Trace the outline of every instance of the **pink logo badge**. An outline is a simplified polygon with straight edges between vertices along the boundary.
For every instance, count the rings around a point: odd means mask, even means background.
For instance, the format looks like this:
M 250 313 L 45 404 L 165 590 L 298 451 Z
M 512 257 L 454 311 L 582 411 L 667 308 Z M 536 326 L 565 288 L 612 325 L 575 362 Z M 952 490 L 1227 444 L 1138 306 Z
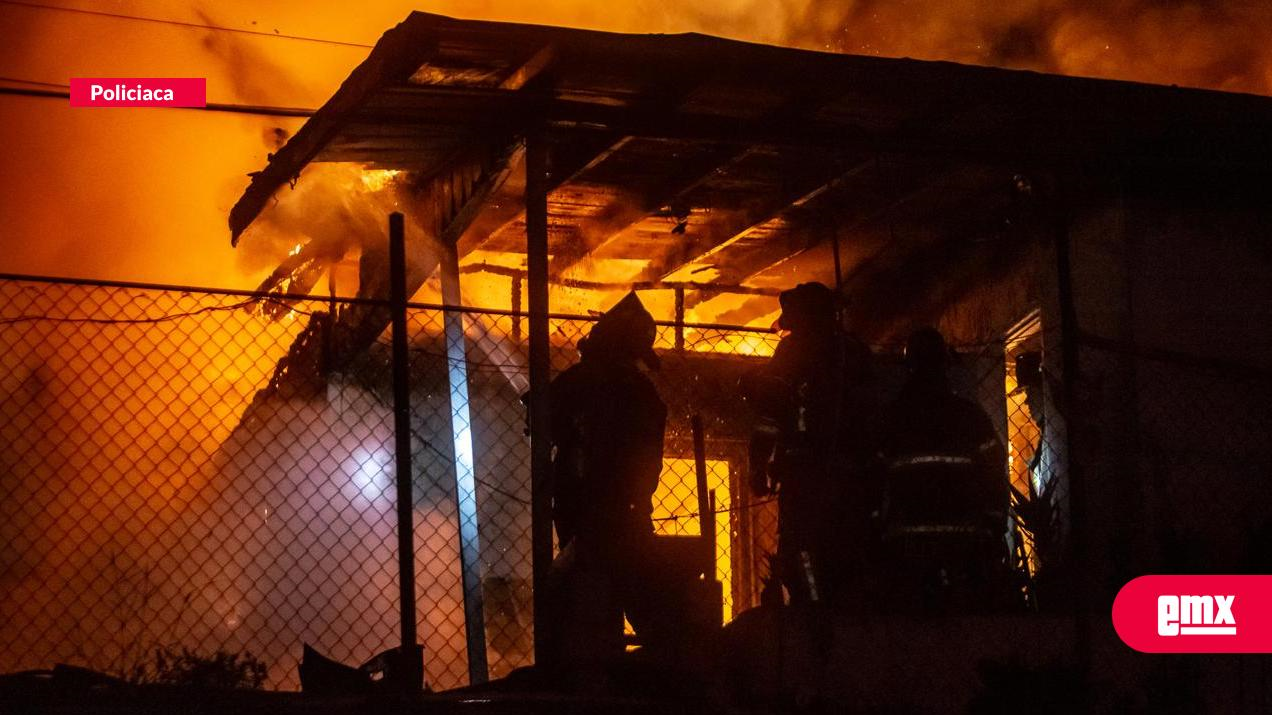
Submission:
M 70 105 L 75 107 L 206 107 L 206 78 L 72 78 L 70 82 Z
M 1145 576 L 1134 579 L 1124 586 L 1115 599 L 1112 610 L 1113 625 L 1120 638 L 1133 649 L 1147 653 L 1243 653 L 1272 652 L 1272 576 L 1223 575 L 1219 576 L 1186 575 L 1182 576 Z

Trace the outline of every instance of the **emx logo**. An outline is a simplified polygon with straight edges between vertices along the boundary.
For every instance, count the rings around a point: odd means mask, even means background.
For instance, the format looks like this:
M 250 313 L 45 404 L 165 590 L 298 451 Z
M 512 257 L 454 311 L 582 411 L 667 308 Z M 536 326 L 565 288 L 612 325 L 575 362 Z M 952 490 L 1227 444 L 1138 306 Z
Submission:
M 1235 636 L 1237 632 L 1232 611 L 1235 595 L 1180 595 L 1164 595 L 1158 597 L 1158 635 L 1167 637 L 1201 635 L 1218 635 Z
M 1135 579 L 1124 586 L 1115 599 L 1112 611 L 1113 624 L 1120 638 L 1133 649 L 1148 653 L 1207 653 L 1272 652 L 1272 576 L 1146 576 Z

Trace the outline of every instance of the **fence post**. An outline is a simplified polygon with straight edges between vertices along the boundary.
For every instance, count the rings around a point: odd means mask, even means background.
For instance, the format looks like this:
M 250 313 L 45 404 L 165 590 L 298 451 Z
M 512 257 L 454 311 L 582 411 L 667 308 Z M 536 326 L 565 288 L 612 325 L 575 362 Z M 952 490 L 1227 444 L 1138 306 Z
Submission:
M 415 577 L 413 504 L 410 412 L 409 357 L 407 327 L 406 265 L 404 239 L 404 218 L 402 213 L 394 212 L 389 215 L 390 302 L 392 333 L 392 362 L 395 444 L 395 469 L 399 567 L 401 648 L 400 653 L 403 669 L 402 688 L 412 692 L 419 691 L 423 684 L 422 650 L 418 648 Z
M 474 454 L 463 312 L 446 308 L 443 315 L 453 446 L 460 556 L 464 601 L 468 664 L 470 684 L 485 683 L 488 679 L 483 589 L 480 555 L 480 530 L 477 502 Z M 449 242 L 442 249 L 440 268 L 442 298 L 444 306 L 462 308 L 457 246 Z
M 1075 584 L 1075 644 L 1079 670 L 1085 678 L 1090 676 L 1092 640 L 1091 620 L 1092 590 L 1092 567 L 1088 528 L 1087 491 L 1080 457 L 1076 450 L 1079 440 L 1080 421 L 1077 388 L 1080 365 L 1079 340 L 1080 330 L 1074 301 L 1068 204 L 1061 198 L 1053 207 L 1053 221 L 1061 359 L 1063 420 L 1065 433 L 1066 465 L 1069 490 L 1069 529 L 1072 561 L 1069 565 Z
M 536 663 L 542 665 L 548 661 L 547 646 L 551 624 L 546 600 L 548 575 L 553 555 L 550 491 L 551 454 L 549 389 L 550 371 L 547 206 L 547 147 L 541 130 L 533 130 L 526 138 L 526 178 L 525 193 L 527 248 L 527 278 L 529 317 L 529 379 L 530 383 L 529 422 L 531 445 L 532 555 L 534 611 L 534 646 Z

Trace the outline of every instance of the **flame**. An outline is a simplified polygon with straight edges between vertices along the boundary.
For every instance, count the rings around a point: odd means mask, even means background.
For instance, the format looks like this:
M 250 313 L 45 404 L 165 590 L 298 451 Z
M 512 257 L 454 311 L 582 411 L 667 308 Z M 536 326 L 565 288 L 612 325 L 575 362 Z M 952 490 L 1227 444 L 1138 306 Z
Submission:
M 155 110 L 106 113 L 72 109 L 63 102 L 6 97 L 0 140 L 6 147 L 0 205 L 9 246 L 2 259 L 5 271 L 252 288 L 289 259 L 309 258 L 279 277 L 279 285 L 308 291 L 325 272 L 345 295 L 359 290 L 357 259 L 384 241 L 384 216 L 399 207 L 405 174 L 353 165 L 315 164 L 258 219 L 237 252 L 229 249 L 224 216 L 249 178 L 304 120 Z M 47 510 L 14 528 L 48 537 L 32 547 L 36 559 L 76 545 L 87 523 L 106 522 L 142 503 L 154 516 L 99 533 L 135 564 L 102 563 L 98 551 L 73 557 L 86 592 L 99 596 L 113 569 L 142 568 L 146 548 L 184 530 L 200 500 L 224 498 L 222 474 L 191 456 L 217 454 L 243 410 L 302 327 L 290 308 L 281 322 L 241 311 L 190 318 L 196 328 L 172 334 L 140 325 L 96 332 L 42 324 L 43 335 L 4 355 L 4 393 L 30 399 L 3 401 L 7 419 L 0 423 L 0 444 L 34 443 L 48 458 L 15 462 L 22 483 L 64 485 L 63 494 L 99 494 L 62 510 Z M 935 59 L 1272 94 L 1272 43 L 1265 42 L 1272 6 L 1264 0 L 1209 4 L 1116 0 L 1106 3 L 1049 0 L 991 5 L 970 1 L 715 0 L 667 4 L 604 4 L 574 0 L 519 0 L 486 4 L 441 0 L 429 9 L 451 15 L 634 32 L 701 32 L 815 49 Z M 212 101 L 319 107 L 367 54 L 364 49 L 243 36 L 0 5 L 0 21 L 14 41 L 0 44 L 0 60 L 9 76 L 48 80 L 72 76 L 152 76 L 160 66 L 175 75 L 207 76 Z M 264 4 L 229 0 L 211 18 L 179 4 L 164 8 L 171 19 L 243 27 L 249 22 L 298 34 L 371 43 L 419 3 L 403 1 L 371 3 L 357 13 L 295 1 Z M 10 585 L 6 606 L 15 605 L 22 638 L 46 638 L 64 648 L 104 649 L 116 635 L 105 628 L 78 632 L 77 615 L 40 612 L 48 584 L 36 581 Z M 370 517 L 366 533 L 391 543 L 376 495 L 388 466 L 370 450 L 386 449 L 386 430 L 355 434 L 338 447 L 352 476 L 336 489 Z M 777 302 L 772 297 L 732 295 L 702 299 L 685 313 L 688 322 L 770 326 Z M 426 586 L 428 650 L 444 651 L 462 627 L 455 575 L 449 572 Z M 193 592 L 190 611 L 213 619 L 227 643 L 255 617 L 238 584 Z M 778 341 L 772 333 L 687 327 L 687 350 L 768 357 Z M 434 509 L 422 515 L 420 551 L 456 563 L 453 520 Z M 510 309 L 513 281 L 474 273 L 460 279 L 469 304 Z M 614 304 L 625 290 L 593 291 L 553 286 L 551 300 L 555 311 L 581 313 Z M 366 602 L 357 612 L 392 611 L 390 567 L 364 574 Z M 660 490 L 666 504 L 689 503 L 685 460 L 666 460 Z M 520 355 L 505 320 L 469 322 L 488 350 Z M 1034 436 L 1028 422 L 1012 422 L 1012 479 L 1022 485 Z M 230 528 L 242 545 L 279 518 L 267 502 Z M 576 276 L 595 281 L 630 281 L 633 266 L 589 259 Z M 674 319 L 673 291 L 656 289 L 641 296 L 659 320 Z M 146 461 L 151 467 L 107 474 L 121 489 L 98 493 L 111 480 L 91 478 L 99 462 L 117 467 Z M 707 463 L 722 509 L 729 505 L 727 463 Z M 718 576 L 727 584 L 732 577 L 726 530 L 716 535 Z M 304 440 L 270 440 L 271 458 L 305 448 Z M 115 318 L 143 318 L 146 307 L 126 302 Z M 186 584 L 165 582 L 163 596 L 176 604 Z M 385 425 L 390 421 L 382 407 L 353 402 Z M 664 532 L 696 528 L 696 520 L 662 522 Z M 319 415 L 301 411 L 297 425 L 325 425 Z M 185 298 L 182 309 L 197 310 L 213 298 Z M 49 310 L 70 313 L 79 303 L 69 297 Z M 1009 397 L 1009 415 L 1025 415 L 1020 399 Z M 426 286 L 420 299 L 437 301 L 436 286 Z M 663 330 L 658 347 L 670 348 L 675 338 Z M 117 404 L 87 397 L 105 390 Z M 336 410 L 333 418 L 362 413 L 353 408 Z M 121 356 L 124 345 L 150 346 Z M 153 417 L 120 422 L 127 414 Z
M 639 2 L 598 4 L 581 0 L 515 1 L 477 5 L 459 0 L 438 0 L 428 10 L 457 17 L 548 24 L 626 32 L 705 32 L 746 40 L 833 51 L 944 60 L 1272 94 L 1272 49 L 1264 29 L 1272 25 L 1272 5 L 1262 0 L 1234 0 L 1218 4 L 1114 0 L 1108 3 L 1050 0 L 988 5 L 970 0 L 915 0 L 911 2 L 812 0 L 701 0 L 653 6 Z M 4 97 L 6 121 L 0 123 L 0 139 L 6 147 L 0 213 L 11 220 L 3 268 L 8 271 L 253 288 L 274 266 L 236 254 L 225 245 L 225 213 L 282 135 L 293 133 L 304 120 L 183 112 L 140 111 L 109 115 L 73 110 L 52 101 Z M 211 101 L 319 107 L 367 54 L 367 49 L 223 33 L 3 5 L 0 22 L 23 41 L 2 44 L 0 54 L 7 75 L 49 81 L 71 76 L 152 76 L 157 66 L 207 78 Z M 371 44 L 420 4 L 404 0 L 367 3 L 353 17 L 340 6 L 319 7 L 294 0 L 263 4 L 226 0 L 205 14 L 193 3 L 157 7 L 135 2 L 121 3 L 119 12 Z M 173 260 L 174 236 L 181 236 L 178 260 Z M 51 51 L 67 45 L 77 47 L 73 55 Z M 85 176 L 111 176 L 110 181 L 85 181 Z
M 1038 449 L 1042 449 L 1042 434 L 1030 414 L 1025 395 L 1018 388 L 1013 354 L 1009 351 L 1006 356 L 1006 365 L 1004 381 L 1007 423 L 1008 470 L 1012 486 L 1021 493 L 1027 495 L 1035 493 L 1041 486 L 1029 467 Z M 1034 550 L 1032 533 L 1024 532 L 1024 549 L 1026 561 L 1031 572 L 1036 572 L 1040 565 Z
M 403 172 L 399 170 L 387 170 L 363 169 L 359 176 L 363 187 L 368 190 L 374 192 L 381 191 Z

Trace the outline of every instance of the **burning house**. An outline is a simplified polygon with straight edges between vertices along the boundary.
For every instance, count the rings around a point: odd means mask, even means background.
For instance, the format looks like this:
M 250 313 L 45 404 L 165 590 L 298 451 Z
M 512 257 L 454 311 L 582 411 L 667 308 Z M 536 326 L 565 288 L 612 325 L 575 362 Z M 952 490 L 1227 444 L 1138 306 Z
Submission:
M 772 349 L 765 338 L 732 335 L 706 353 L 684 350 L 693 322 L 765 327 L 775 318 L 775 291 L 811 279 L 840 287 L 851 329 L 874 346 L 894 345 L 914 326 L 936 324 L 966 352 L 963 381 L 978 395 L 1012 448 L 1010 466 L 1018 491 L 1047 506 L 1046 543 L 1025 535 L 1034 569 L 1062 562 L 1077 518 L 1089 529 L 1087 549 L 1121 555 L 1107 562 L 1090 554 L 1084 569 L 1125 575 L 1129 564 L 1151 564 L 1128 514 L 1168 509 L 1145 491 L 1145 469 L 1179 491 L 1192 480 L 1158 460 L 1150 470 L 1120 437 L 1134 421 L 1141 440 L 1152 430 L 1136 411 L 1177 411 L 1163 392 L 1176 381 L 1131 385 L 1148 345 L 1209 361 L 1268 364 L 1257 333 L 1242 333 L 1230 305 L 1266 316 L 1269 298 L 1254 273 L 1242 281 L 1241 299 L 1201 277 L 1197 269 L 1254 271 L 1241 255 L 1268 225 L 1263 195 L 1272 102 L 1256 97 L 921 62 L 817 54 L 695 36 L 627 36 L 543 27 L 468 22 L 417 13 L 392 30 L 330 100 L 254 179 L 230 217 L 236 241 L 272 198 L 287 202 L 287 181 L 307 182 L 306 167 L 349 161 L 369 172 L 392 172 L 404 210 L 418 218 L 412 241 L 441 266 L 433 293 L 445 303 L 522 311 L 537 279 L 552 298 L 530 310 L 597 310 L 629 288 L 640 290 L 669 323 L 662 349 L 687 355 L 675 368 L 691 385 Z M 719 486 L 738 500 L 738 440 L 727 380 L 717 380 L 676 410 L 679 436 L 690 412 L 707 414 L 710 458 L 729 465 Z M 763 536 L 735 512 L 719 551 L 730 558 L 730 601 L 737 609 L 753 604 Z M 524 355 L 526 332 L 493 334 L 473 318 L 466 331 L 486 357 Z M 1249 518 L 1229 535 L 1218 523 L 1194 526 L 1232 555 L 1260 517 L 1230 503 Z M 1064 398 L 1076 401 L 1111 400 L 1075 432 L 1066 424 Z M 355 313 L 335 320 L 364 339 L 382 332 L 388 318 Z M 1253 477 L 1230 469 L 1211 478 L 1242 494 L 1254 488 Z M 1258 464 L 1267 464 L 1266 442 L 1251 433 L 1238 440 Z M 431 264 L 410 266 L 410 291 L 428 290 Z M 1080 460 L 1087 483 L 1079 505 L 1067 481 Z M 1231 319 L 1222 341 L 1211 337 L 1212 313 Z M 375 252 L 362 253 L 362 275 L 380 275 Z M 1157 513 L 1157 529 L 1183 529 L 1168 513 Z M 383 285 L 372 281 L 359 295 L 384 297 Z M 1061 388 L 1067 371 L 1093 381 Z M 1015 373 L 1029 363 L 1045 380 Z M 1188 311 L 1172 303 L 1186 292 Z
M 1017 523 L 1012 536 L 1035 624 L 1013 632 L 1052 643 L 1029 657 L 1072 655 L 1125 666 L 1101 613 L 1120 583 L 1152 571 L 1257 569 L 1267 555 L 1272 382 L 1269 180 L 1272 176 L 1272 98 L 929 62 L 823 54 L 692 35 L 643 36 L 453 19 L 416 12 L 385 35 L 327 103 L 257 171 L 229 217 L 233 242 L 270 244 L 287 256 L 250 302 L 238 340 L 250 329 L 282 334 L 238 384 L 230 425 L 199 443 L 210 456 L 190 473 L 205 518 L 171 516 L 188 529 L 165 553 L 185 555 L 193 591 L 156 587 L 203 615 L 172 617 L 189 639 L 250 648 L 271 662 L 271 683 L 293 687 L 301 641 L 352 663 L 396 645 L 399 609 L 395 516 L 394 356 L 387 337 L 394 317 L 405 317 L 418 613 L 428 682 L 444 689 L 533 662 L 533 586 L 552 536 L 544 530 L 542 424 L 526 420 L 522 400 L 570 362 L 595 313 L 635 289 L 659 320 L 660 390 L 671 411 L 655 520 L 660 534 L 706 537 L 714 554 L 702 576 L 722 582 L 722 621 L 757 605 L 774 539 L 775 507 L 746 493 L 747 425 L 735 382 L 774 351 L 778 292 L 803 281 L 822 281 L 842 294 L 847 327 L 876 350 L 884 393 L 898 381 L 897 348 L 914 327 L 936 325 L 960 352 L 954 382 L 986 410 L 1009 450 Z M 388 213 L 404 214 L 403 296 L 391 296 Z M 696 456 L 691 423 L 701 417 L 705 448 Z M 1013 641 L 984 647 L 1008 659 Z

